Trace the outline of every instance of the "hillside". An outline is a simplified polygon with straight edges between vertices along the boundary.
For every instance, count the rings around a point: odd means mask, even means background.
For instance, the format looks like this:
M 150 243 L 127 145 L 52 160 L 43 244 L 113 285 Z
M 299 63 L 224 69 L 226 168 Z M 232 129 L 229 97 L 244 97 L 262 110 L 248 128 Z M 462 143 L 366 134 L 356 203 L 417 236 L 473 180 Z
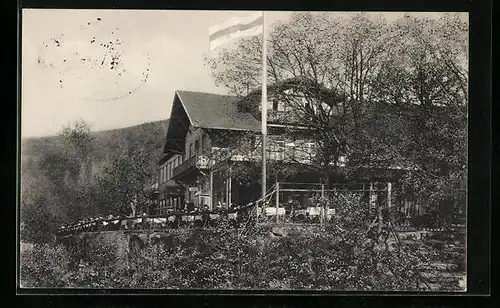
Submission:
M 116 129 L 91 132 L 98 145 L 98 153 L 102 155 L 111 153 L 117 149 L 119 145 L 137 145 L 142 144 L 146 147 L 152 143 L 157 144 L 162 144 L 156 149 L 161 152 L 169 120 L 165 120 L 157 121 Z M 34 137 L 26 138 L 21 140 L 21 159 L 24 163 L 27 158 L 41 156 L 47 149 L 52 147 L 60 141 L 61 136 L 49 136 L 45 137 Z
M 91 132 L 91 134 L 94 138 L 95 152 L 92 159 L 93 163 L 92 169 L 94 174 L 98 173 L 102 165 L 108 160 L 109 156 L 116 152 L 120 146 L 130 150 L 142 148 L 155 156 L 161 155 L 163 148 L 165 135 L 168 125 L 168 120 L 163 120 L 117 129 Z M 28 138 L 21 140 L 21 166 L 22 182 L 26 175 L 37 173 L 37 162 L 39 162 L 40 158 L 57 148 L 62 139 L 60 136 L 49 136 L 45 137 L 38 137 Z

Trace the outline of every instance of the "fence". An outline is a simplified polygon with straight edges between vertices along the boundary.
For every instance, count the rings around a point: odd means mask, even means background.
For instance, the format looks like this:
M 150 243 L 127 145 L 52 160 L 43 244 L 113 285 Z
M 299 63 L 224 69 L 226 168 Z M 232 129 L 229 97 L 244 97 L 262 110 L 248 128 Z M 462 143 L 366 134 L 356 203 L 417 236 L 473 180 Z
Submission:
M 88 232 L 138 229 L 165 228 L 176 228 L 186 226 L 206 227 L 215 224 L 221 219 L 226 219 L 235 222 L 235 226 L 247 222 L 249 218 L 256 218 L 256 222 L 291 223 L 329 223 L 336 214 L 335 205 L 330 201 L 340 197 L 347 199 L 354 197 L 359 205 L 368 207 L 373 217 L 381 217 L 383 208 L 389 208 L 396 227 L 403 229 L 410 229 L 408 216 L 419 214 L 419 209 L 412 205 L 410 201 L 401 197 L 398 185 L 393 190 L 393 183 L 335 183 L 328 187 L 321 183 L 308 183 L 276 182 L 268 191 L 266 196 L 243 207 L 220 211 L 189 213 L 184 212 L 174 213 L 166 213 L 162 215 L 152 216 L 111 218 L 86 221 L 68 226 L 63 226 L 56 231 L 60 234 L 68 234 L 82 232 Z
M 147 215 L 132 217 L 112 217 L 106 218 L 88 219 L 69 225 L 61 226 L 55 230 L 56 236 L 64 236 L 86 232 L 121 231 L 131 231 L 135 230 L 152 231 L 157 231 L 163 229 L 192 228 L 206 228 L 217 227 L 223 221 L 228 221 L 230 226 L 234 227 L 238 227 L 248 221 L 251 205 L 229 209 L 225 210 L 203 211 L 183 212 L 173 212 L 160 215 Z
M 321 183 L 276 182 L 263 200 L 258 201 L 252 215 L 256 213 L 260 222 L 293 222 L 316 223 L 329 222 L 335 214 L 336 204 L 331 204 L 340 198 L 356 201 L 360 205 L 368 208 L 372 217 L 381 216 L 384 209 L 388 209 L 395 226 L 401 229 L 411 229 L 410 218 L 421 214 L 421 209 L 408 198 L 397 183 L 385 182 L 361 183 L 335 183 L 328 186 Z

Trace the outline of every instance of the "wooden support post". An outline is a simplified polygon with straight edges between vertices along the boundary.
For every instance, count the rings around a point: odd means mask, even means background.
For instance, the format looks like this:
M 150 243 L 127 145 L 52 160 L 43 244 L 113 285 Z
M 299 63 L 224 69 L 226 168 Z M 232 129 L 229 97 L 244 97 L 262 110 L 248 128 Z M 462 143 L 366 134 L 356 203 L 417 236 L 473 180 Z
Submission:
M 369 209 L 371 212 L 372 205 L 372 201 L 373 189 L 373 185 L 371 181 L 369 186 L 368 203 Z
M 228 186 L 229 188 L 228 183 L 228 177 L 226 177 L 225 182 L 225 202 L 227 206 L 228 202 L 229 190 Z
M 230 165 L 229 170 L 228 187 L 228 208 L 229 208 L 232 202 L 232 169 Z
M 212 210 L 213 210 L 214 205 L 213 204 L 213 172 L 211 169 L 210 174 L 210 192 L 209 209 Z
M 387 209 L 388 213 L 387 218 L 389 220 L 388 223 L 392 223 L 393 221 L 393 215 L 391 207 L 392 207 L 392 184 L 393 183 L 389 182 L 387 184 Z
M 203 186 L 201 181 L 199 181 L 201 180 L 197 181 L 197 190 L 198 196 L 197 207 L 199 208 L 201 205 L 201 200 L 202 186 Z
M 259 219 L 259 214 L 260 216 L 259 209 L 259 203 L 257 200 L 255 203 L 256 219 L 256 223 L 258 223 Z
M 378 232 L 380 233 L 382 230 L 382 205 L 379 199 L 380 198 L 377 198 L 376 203 L 377 208 L 378 224 Z M 376 195 L 378 196 L 378 189 Z
M 392 197 L 391 192 L 392 188 L 392 184 L 393 183 L 389 182 L 387 184 L 387 207 L 390 209 L 392 205 L 391 199 Z
M 278 222 L 278 217 L 279 201 L 279 182 L 276 182 L 276 201 L 275 205 L 276 209 L 276 222 Z

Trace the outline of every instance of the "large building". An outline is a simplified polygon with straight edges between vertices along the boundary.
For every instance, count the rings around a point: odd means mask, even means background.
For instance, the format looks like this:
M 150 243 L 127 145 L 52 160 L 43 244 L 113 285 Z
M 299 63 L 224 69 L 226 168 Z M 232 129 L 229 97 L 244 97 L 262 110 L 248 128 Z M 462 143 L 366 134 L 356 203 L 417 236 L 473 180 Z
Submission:
M 261 195 L 260 182 L 238 180 L 234 175 L 239 167 L 260 164 L 262 157 L 260 111 L 246 110 L 235 96 L 183 91 L 176 91 L 173 102 L 162 157 L 152 188 L 157 189 L 156 200 L 159 214 L 168 210 L 183 209 L 186 205 L 191 203 L 196 206 L 206 205 L 212 208 L 215 204 L 228 205 L 241 205 L 251 201 Z M 298 134 L 297 140 L 284 140 L 281 136 L 280 129 L 282 129 L 286 110 L 282 105 L 271 101 L 269 106 L 268 129 L 269 127 L 268 161 L 282 161 L 299 160 L 306 162 L 314 150 L 314 143 L 307 139 L 307 133 Z
M 156 213 L 163 214 L 169 211 L 182 210 L 191 207 L 207 206 L 211 209 L 217 206 L 226 206 L 245 205 L 259 198 L 262 192 L 260 171 L 262 159 L 261 134 L 261 115 L 260 96 L 258 92 L 251 93 L 243 99 L 233 96 L 185 91 L 175 91 L 162 157 L 159 163 L 159 169 L 152 186 L 156 191 L 154 200 Z M 268 106 L 268 141 L 267 145 L 268 177 L 268 188 L 276 181 L 321 182 L 320 173 L 307 168 L 316 152 L 316 145 L 308 128 L 301 124 L 285 104 L 270 95 Z M 288 173 L 278 175 L 273 171 L 277 165 L 290 169 Z M 340 157 L 337 166 L 343 166 L 346 158 Z

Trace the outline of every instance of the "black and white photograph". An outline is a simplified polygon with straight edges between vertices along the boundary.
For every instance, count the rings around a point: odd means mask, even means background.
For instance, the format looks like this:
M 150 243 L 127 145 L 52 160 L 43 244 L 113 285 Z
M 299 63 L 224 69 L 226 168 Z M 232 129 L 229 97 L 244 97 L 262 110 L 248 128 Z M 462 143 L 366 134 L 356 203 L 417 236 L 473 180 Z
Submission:
M 19 259 L 18 283 L 21 289 L 51 289 L 205 291 L 392 292 L 439 292 L 462 293 L 467 291 L 467 230 L 469 87 L 469 12 L 149 10 L 22 9 L 20 86 Z

